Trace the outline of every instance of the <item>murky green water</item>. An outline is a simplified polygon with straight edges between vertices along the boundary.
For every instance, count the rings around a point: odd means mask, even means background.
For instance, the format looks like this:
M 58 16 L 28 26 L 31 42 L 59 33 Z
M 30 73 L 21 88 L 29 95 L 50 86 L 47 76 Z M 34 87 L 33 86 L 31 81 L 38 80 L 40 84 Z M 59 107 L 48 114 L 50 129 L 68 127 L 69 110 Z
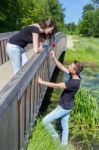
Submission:
M 88 88 L 86 89 L 90 90 L 91 94 L 97 97 L 98 100 L 99 98 L 99 69 L 97 68 L 95 68 L 91 67 L 93 68 L 88 68 L 84 69 L 84 70 L 81 74 L 81 87 Z M 68 79 L 68 75 L 65 74 L 63 78 L 66 80 Z
M 83 86 L 91 90 L 91 94 L 95 95 L 98 99 L 99 97 L 99 69 L 97 68 L 89 68 L 85 69 L 85 70 L 82 74 L 82 86 Z

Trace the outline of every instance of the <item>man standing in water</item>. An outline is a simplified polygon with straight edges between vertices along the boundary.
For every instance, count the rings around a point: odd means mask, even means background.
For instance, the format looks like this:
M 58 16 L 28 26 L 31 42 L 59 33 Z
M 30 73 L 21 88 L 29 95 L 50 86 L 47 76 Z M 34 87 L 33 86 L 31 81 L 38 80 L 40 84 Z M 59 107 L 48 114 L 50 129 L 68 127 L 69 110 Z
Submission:
M 64 89 L 59 100 L 58 106 L 50 113 L 46 116 L 44 117 L 43 122 L 44 125 L 48 130 L 51 134 L 54 139 L 58 139 L 59 137 L 59 136 L 56 131 L 52 124 L 52 122 L 60 118 L 61 118 L 62 134 L 62 136 L 61 141 L 63 145 L 67 145 L 68 143 L 68 138 L 69 128 L 68 124 L 70 113 L 74 105 L 74 97 L 80 86 L 80 75 L 79 75 L 82 70 L 83 70 L 83 66 L 80 62 L 76 61 L 75 61 L 70 65 L 66 68 L 59 62 L 55 56 L 54 51 L 51 51 L 50 54 L 54 62 L 57 66 L 60 69 L 66 73 L 70 76 L 69 80 L 67 82 L 55 83 L 49 82 L 42 80 L 39 76 L 38 83 L 49 87 L 54 88 Z

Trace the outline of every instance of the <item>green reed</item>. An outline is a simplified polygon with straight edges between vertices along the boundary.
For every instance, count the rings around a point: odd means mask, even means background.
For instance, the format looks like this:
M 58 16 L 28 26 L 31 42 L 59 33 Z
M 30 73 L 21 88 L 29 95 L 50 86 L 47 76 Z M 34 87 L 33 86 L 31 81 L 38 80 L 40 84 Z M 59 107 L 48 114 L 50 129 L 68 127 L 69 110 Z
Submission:
M 54 141 L 49 134 L 42 124 L 41 119 L 42 118 L 39 118 L 34 128 L 33 127 L 33 131 L 31 136 L 29 140 L 29 142 L 27 146 L 27 150 L 76 150 L 73 145 L 69 144 L 68 146 L 64 147 L 61 145 L 60 144 L 58 141 Z
M 91 96 L 90 91 L 83 89 L 80 89 L 76 95 L 75 100 L 75 106 L 72 112 L 71 111 L 70 126 L 70 131 L 71 135 L 70 139 L 77 139 L 78 144 L 79 143 L 83 143 L 83 145 L 86 145 L 87 149 L 92 149 L 92 145 L 97 144 L 99 144 L 99 107 L 97 101 L 97 99 L 95 97 Z

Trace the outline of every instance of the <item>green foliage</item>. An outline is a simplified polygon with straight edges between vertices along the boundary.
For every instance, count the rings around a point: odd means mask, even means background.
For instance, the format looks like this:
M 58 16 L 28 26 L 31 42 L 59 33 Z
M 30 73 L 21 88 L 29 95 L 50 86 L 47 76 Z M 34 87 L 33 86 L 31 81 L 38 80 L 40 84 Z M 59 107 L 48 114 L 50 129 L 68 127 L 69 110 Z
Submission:
M 99 8 L 97 8 L 94 14 L 94 33 L 96 37 L 99 37 Z
M 90 0 L 93 2 L 94 6 L 99 7 L 99 0 Z
M 94 6 L 92 4 L 88 4 L 84 6 L 83 9 L 83 14 L 85 14 L 85 12 L 90 11 L 94 11 Z
M 0 3 L 0 31 L 3 32 L 9 30 L 7 29 L 11 30 L 9 31 L 16 30 L 17 24 L 17 20 L 18 14 L 16 13 L 18 10 L 18 1 L 16 0 L 17 1 L 7 0 L 1 0 Z
M 71 34 L 75 34 L 77 26 L 74 22 L 67 24 L 67 28 L 69 32 L 69 34 L 73 35 Z
M 84 19 L 80 21 L 78 28 L 80 29 L 80 33 L 84 36 L 94 36 L 94 13 L 92 11 L 88 11 L 84 14 L 83 18 Z
M 84 36 L 90 36 L 99 37 L 99 7 L 97 8 L 93 7 L 95 6 L 91 4 L 88 4 L 84 6 L 83 9 L 82 18 L 79 22 L 78 25 L 78 29 L 79 33 L 83 35 Z
M 48 4 L 47 6 L 47 1 L 45 0 L 42 1 L 40 0 L 37 1 L 35 0 L 33 2 L 33 7 L 30 9 L 28 9 L 28 12 L 24 14 L 23 19 L 22 17 L 21 23 L 24 27 L 25 26 L 29 24 L 35 22 L 33 23 L 38 22 L 39 22 L 44 19 L 51 15 L 49 11 Z
M 58 0 L 24 0 L 14 0 L 16 1 L 8 0 L 1 0 L 0 3 L 0 32 L 16 30 L 21 29 L 21 27 L 28 25 L 32 23 L 40 22 L 41 21 L 47 18 L 49 18 L 53 19 L 56 23 L 57 29 L 61 31 L 66 31 L 66 27 L 64 21 L 64 10 Z

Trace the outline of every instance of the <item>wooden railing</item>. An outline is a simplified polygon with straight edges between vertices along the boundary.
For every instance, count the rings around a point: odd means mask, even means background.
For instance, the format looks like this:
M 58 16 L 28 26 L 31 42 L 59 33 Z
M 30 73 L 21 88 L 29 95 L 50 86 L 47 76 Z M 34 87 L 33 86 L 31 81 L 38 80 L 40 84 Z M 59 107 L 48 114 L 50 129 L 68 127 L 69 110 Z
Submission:
M 34 123 L 40 108 L 43 99 L 46 91 L 46 87 L 37 83 L 38 77 L 39 76 L 43 79 L 47 80 L 51 80 L 50 79 L 54 70 L 55 66 L 51 59 L 49 55 L 49 50 L 50 52 L 51 48 L 50 46 L 46 51 L 40 54 L 36 54 L 32 56 L 32 57 L 12 79 L 0 92 L 0 150 L 19 150 L 26 149 L 26 145 L 28 140 L 29 134 L 31 133 L 32 127 Z M 55 52 L 58 59 L 62 53 L 66 48 L 66 38 L 63 33 L 57 33 L 56 36 L 56 47 L 53 49 Z
M 8 56 L 6 52 L 6 45 L 9 38 L 15 34 L 19 32 L 17 31 L 13 32 L 1 33 L 0 34 L 0 65 L 5 63 L 5 62 L 9 60 Z

